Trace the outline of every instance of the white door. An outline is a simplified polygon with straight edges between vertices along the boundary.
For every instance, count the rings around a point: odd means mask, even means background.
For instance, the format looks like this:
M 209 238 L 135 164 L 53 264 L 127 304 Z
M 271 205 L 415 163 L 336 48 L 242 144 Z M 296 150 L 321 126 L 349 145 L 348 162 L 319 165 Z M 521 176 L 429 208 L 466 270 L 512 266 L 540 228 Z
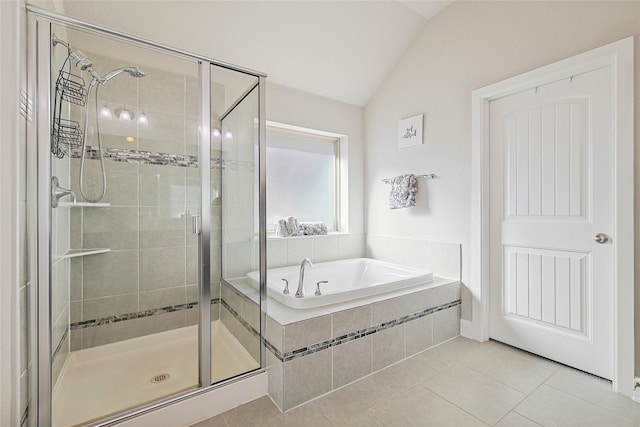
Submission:
M 613 285 L 613 237 L 613 143 L 612 68 L 608 66 L 584 74 L 492 101 L 490 109 L 490 337 L 506 343 L 608 379 L 613 377 Z

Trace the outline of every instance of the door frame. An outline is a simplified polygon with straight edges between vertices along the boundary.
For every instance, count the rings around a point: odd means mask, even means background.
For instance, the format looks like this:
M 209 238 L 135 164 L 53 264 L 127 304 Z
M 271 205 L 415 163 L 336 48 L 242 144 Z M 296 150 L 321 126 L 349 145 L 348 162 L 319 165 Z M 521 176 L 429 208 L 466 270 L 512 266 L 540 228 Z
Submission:
M 613 217 L 614 307 L 614 351 L 613 390 L 631 397 L 633 391 L 634 369 L 634 196 L 634 40 L 632 36 L 624 39 L 476 90 L 472 92 L 472 156 L 471 179 L 471 270 L 469 288 L 472 298 L 472 320 L 461 320 L 461 335 L 484 342 L 489 339 L 489 184 L 489 103 L 497 99 L 565 79 L 606 66 L 612 66 L 614 114 L 614 150 L 613 181 L 615 190 L 613 196 Z

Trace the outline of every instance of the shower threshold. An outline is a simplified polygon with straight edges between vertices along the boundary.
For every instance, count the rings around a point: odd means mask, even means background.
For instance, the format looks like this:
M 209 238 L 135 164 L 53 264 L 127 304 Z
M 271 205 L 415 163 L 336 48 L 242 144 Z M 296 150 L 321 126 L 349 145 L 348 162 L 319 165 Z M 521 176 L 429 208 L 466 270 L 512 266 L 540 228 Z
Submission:
M 196 325 L 73 352 L 69 355 L 53 393 L 53 426 L 69 426 L 83 424 L 193 388 L 198 384 L 198 329 Z M 260 366 L 224 325 L 220 320 L 212 321 L 212 380 L 216 382 L 256 369 Z

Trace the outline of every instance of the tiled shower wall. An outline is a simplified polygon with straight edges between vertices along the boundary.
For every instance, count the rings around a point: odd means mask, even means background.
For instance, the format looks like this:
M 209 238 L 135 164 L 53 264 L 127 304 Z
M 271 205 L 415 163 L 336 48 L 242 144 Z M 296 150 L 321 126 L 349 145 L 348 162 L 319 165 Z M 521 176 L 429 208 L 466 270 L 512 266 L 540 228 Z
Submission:
M 102 202 L 111 204 L 107 207 L 70 207 L 71 248 L 109 248 L 111 252 L 71 259 L 70 314 L 72 351 L 198 323 L 194 304 L 197 300 L 198 264 L 197 236 L 191 233 L 191 215 L 197 213 L 200 195 L 199 168 L 187 162 L 175 162 L 167 164 L 149 164 L 145 161 L 117 161 L 106 158 L 107 192 Z M 146 77 L 135 79 L 124 73 L 101 87 L 100 105 L 106 104 L 116 113 L 125 106 L 134 113 L 134 120 L 128 124 L 117 120 L 101 121 L 103 149 L 197 156 L 197 78 L 145 67 Z M 85 191 L 92 197 L 98 194 L 102 184 L 98 160 L 85 160 Z M 101 74 L 128 64 L 91 54 L 95 69 Z M 220 261 L 215 252 L 212 261 L 212 299 L 219 298 Z M 214 248 L 220 241 L 220 208 L 218 199 L 213 206 L 213 230 Z M 79 186 L 80 159 L 74 157 L 71 161 L 72 187 L 81 201 Z M 94 149 L 98 144 L 91 107 L 88 136 Z M 136 115 L 143 111 L 150 121 L 148 125 L 137 124 Z M 219 173 L 212 173 L 212 187 L 219 187 Z M 212 305 L 212 315 L 217 319 L 219 307 Z M 126 142 L 126 136 L 134 136 L 134 142 Z

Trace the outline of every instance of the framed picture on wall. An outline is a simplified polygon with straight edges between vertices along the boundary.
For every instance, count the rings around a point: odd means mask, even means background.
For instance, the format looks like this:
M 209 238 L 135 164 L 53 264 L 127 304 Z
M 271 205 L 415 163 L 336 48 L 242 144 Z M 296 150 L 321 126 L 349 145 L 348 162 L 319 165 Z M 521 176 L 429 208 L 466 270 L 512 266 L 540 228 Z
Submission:
M 423 142 L 423 114 L 422 114 L 400 120 L 398 124 L 398 148 L 404 148 L 417 145 L 421 145 Z

